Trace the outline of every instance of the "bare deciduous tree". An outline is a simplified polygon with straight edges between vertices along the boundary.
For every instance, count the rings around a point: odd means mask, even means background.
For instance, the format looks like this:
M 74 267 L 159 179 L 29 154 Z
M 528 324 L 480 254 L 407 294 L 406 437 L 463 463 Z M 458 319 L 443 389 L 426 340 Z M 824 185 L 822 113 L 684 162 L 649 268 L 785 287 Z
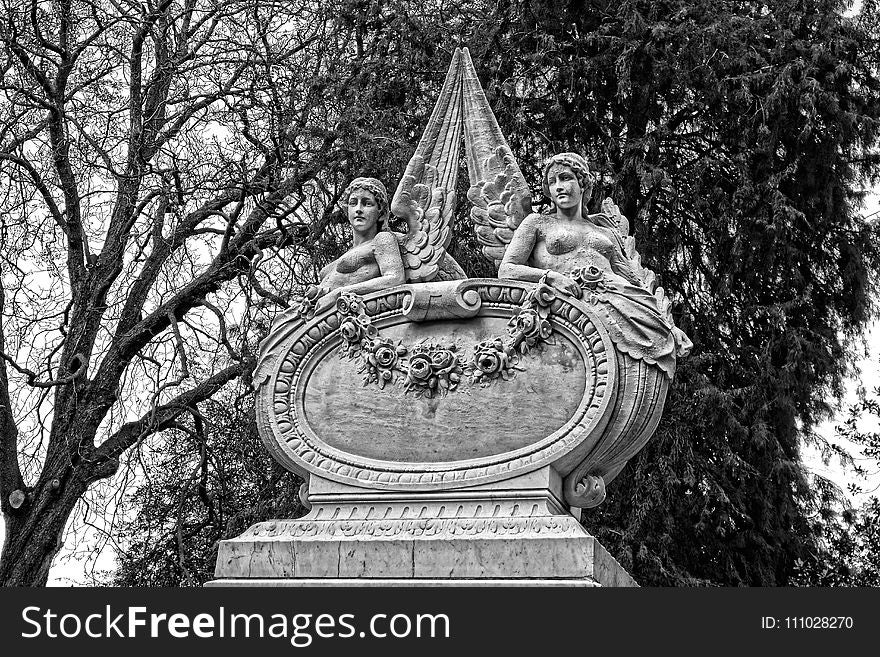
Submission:
M 338 86 L 358 71 L 343 64 L 351 59 L 347 29 L 317 0 L 3 0 L 0 21 L 0 362 L 0 490 L 7 533 L 0 561 L 0 585 L 43 585 L 73 509 L 93 483 L 115 474 L 126 451 L 154 433 L 173 426 L 230 381 L 248 373 L 251 363 L 243 322 L 256 316 L 254 294 L 284 305 L 282 292 L 311 277 L 309 259 L 267 257 L 293 239 L 297 222 L 326 223 L 336 187 L 317 175 L 328 163 L 345 157 L 335 128 L 347 99 L 323 94 L 329 80 Z M 285 268 L 288 278 L 282 285 L 281 269 L 267 277 L 266 262 Z

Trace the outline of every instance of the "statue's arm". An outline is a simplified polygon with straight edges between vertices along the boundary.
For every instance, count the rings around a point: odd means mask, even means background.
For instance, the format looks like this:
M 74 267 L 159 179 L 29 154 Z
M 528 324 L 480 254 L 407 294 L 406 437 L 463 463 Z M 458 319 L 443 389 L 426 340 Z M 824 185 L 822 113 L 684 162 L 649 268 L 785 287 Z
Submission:
M 526 217 L 520 226 L 516 229 L 510 242 L 507 247 L 498 272 L 498 277 L 537 282 L 546 273 L 545 271 L 528 265 L 528 261 L 535 247 L 538 237 L 540 215 L 533 214 Z

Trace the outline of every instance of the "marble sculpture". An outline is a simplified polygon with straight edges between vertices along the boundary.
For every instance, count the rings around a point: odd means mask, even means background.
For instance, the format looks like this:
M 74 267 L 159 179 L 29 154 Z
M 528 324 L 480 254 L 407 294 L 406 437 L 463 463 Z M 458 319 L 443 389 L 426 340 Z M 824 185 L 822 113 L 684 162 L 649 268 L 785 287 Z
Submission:
M 285 578 L 290 581 L 370 578 L 417 581 L 504 580 L 600 583 L 601 549 L 577 522 L 581 510 L 603 502 L 607 485 L 650 438 L 659 422 L 677 359 L 687 354 L 692 344 L 673 322 L 670 303 L 652 271 L 642 264 L 626 219 L 608 198 L 597 215 L 586 212 L 594 178 L 581 154 L 561 153 L 546 160 L 541 185 L 554 205 L 549 213 L 534 213 L 529 188 L 489 106 L 466 49 L 456 51 L 433 114 L 390 204 L 381 181 L 357 178 L 343 197 L 354 237 L 352 249 L 322 271 L 320 283 L 278 318 L 261 347 L 256 375 L 258 424 L 264 443 L 277 460 L 306 479 L 301 495 L 312 511 L 301 520 L 259 524 L 221 547 L 216 574 L 226 583 L 237 578 Z M 482 251 L 498 268 L 498 279 L 468 279 L 448 253 L 462 140 L 470 179 L 470 214 Z M 388 209 L 408 223 L 405 235 L 386 231 Z M 246 576 L 233 564 L 247 555 L 250 565 Z M 316 549 L 338 551 L 336 562 Z

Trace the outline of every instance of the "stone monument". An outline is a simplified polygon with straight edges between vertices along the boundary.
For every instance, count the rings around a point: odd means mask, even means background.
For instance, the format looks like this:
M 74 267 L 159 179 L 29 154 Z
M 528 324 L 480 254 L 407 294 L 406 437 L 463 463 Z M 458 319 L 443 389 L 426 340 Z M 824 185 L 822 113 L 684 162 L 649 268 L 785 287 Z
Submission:
M 585 212 L 593 179 L 582 156 L 565 152 L 545 163 L 543 189 L 555 205 L 549 214 L 533 214 L 529 188 L 492 113 L 466 51 L 456 51 L 432 117 L 390 204 L 381 181 L 357 178 L 344 197 L 354 237 L 353 248 L 321 272 L 321 282 L 278 318 L 261 347 L 256 373 L 258 430 L 273 457 L 306 480 L 299 494 L 310 511 L 304 518 L 257 523 L 239 537 L 221 542 L 213 585 L 415 585 L 498 584 L 586 586 L 633 585 L 633 580 L 579 523 L 580 512 L 604 501 L 606 486 L 651 437 L 660 418 L 678 357 L 686 355 L 691 343 L 673 324 L 669 303 L 651 271 L 642 266 L 627 221 L 609 198 L 598 215 Z M 499 266 L 498 279 L 468 279 L 448 253 L 461 141 L 466 147 L 472 220 L 483 252 Z M 403 236 L 383 230 L 389 207 L 409 227 Z

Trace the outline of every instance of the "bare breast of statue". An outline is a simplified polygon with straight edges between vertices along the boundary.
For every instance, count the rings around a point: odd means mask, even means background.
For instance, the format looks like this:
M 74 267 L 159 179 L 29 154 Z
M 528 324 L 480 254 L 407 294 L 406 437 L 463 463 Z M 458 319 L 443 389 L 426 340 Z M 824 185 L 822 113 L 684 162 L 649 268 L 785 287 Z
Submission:
M 601 227 L 584 222 L 573 223 L 569 225 L 561 225 L 557 222 L 545 222 L 538 233 L 535 245 L 529 258 L 529 264 L 533 267 L 567 273 L 579 268 L 594 266 L 607 272 L 612 271 L 610 262 L 616 250 L 620 248 L 611 234 Z
M 351 249 L 332 264 L 324 282 L 333 288 L 343 284 L 350 284 L 370 280 L 381 276 L 381 271 L 375 256 L 372 244 L 365 244 Z

